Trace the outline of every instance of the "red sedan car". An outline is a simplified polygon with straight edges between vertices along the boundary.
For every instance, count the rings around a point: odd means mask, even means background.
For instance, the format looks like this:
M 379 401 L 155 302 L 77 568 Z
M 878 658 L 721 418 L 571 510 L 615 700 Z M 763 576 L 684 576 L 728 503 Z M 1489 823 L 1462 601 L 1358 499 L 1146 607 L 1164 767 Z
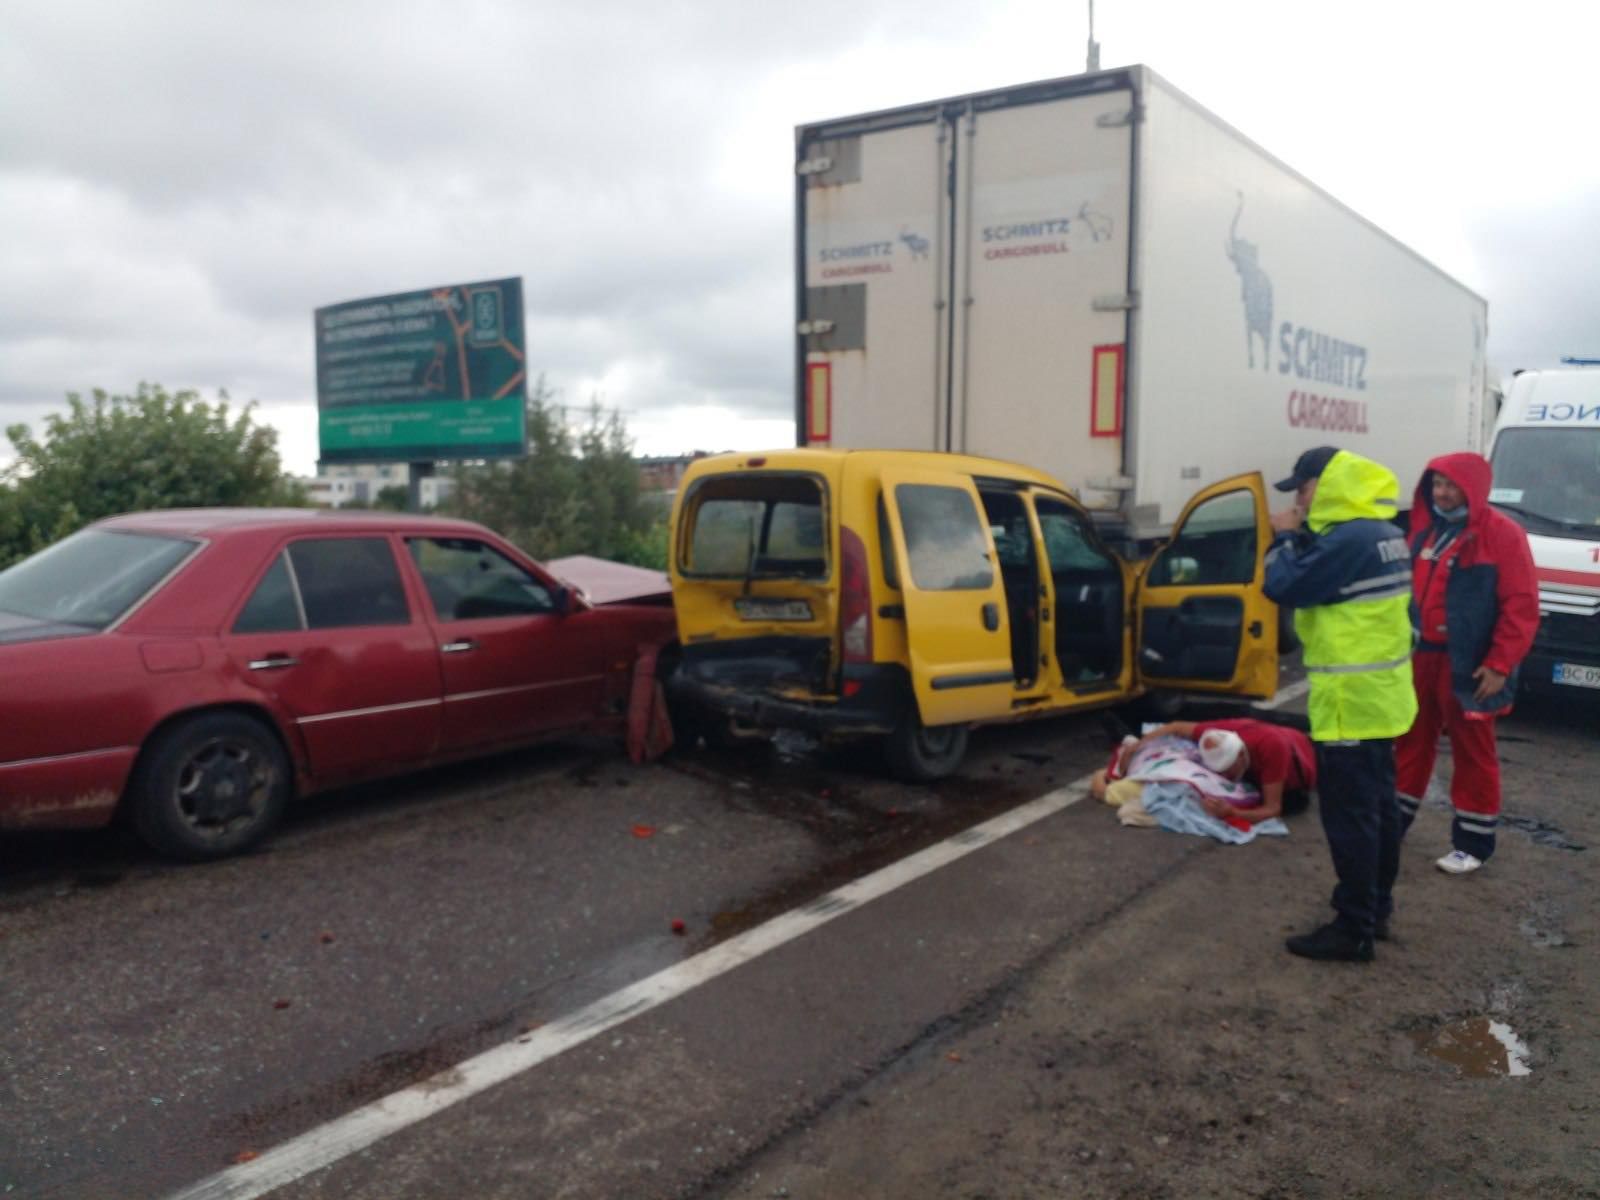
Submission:
M 200 860 L 235 853 L 271 830 L 291 795 L 517 746 L 575 730 L 622 731 L 636 663 L 674 638 L 669 592 L 600 606 L 483 527 L 464 521 L 384 513 L 204 508 L 144 513 L 101 521 L 0 573 L 0 829 L 105 825 L 122 808 L 148 844 L 169 855 Z

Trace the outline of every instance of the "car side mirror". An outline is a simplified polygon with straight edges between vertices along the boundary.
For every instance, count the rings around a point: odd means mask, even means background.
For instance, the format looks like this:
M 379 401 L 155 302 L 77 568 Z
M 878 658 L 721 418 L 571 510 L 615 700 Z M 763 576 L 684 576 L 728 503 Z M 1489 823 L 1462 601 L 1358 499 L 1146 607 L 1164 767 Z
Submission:
M 552 600 L 553 610 L 557 615 L 566 616 L 574 609 L 574 599 L 572 589 L 563 585 L 554 589 L 552 593 Z
M 1194 557 L 1174 555 L 1170 560 L 1169 567 L 1169 584 L 1184 584 L 1198 582 L 1200 577 L 1200 564 Z

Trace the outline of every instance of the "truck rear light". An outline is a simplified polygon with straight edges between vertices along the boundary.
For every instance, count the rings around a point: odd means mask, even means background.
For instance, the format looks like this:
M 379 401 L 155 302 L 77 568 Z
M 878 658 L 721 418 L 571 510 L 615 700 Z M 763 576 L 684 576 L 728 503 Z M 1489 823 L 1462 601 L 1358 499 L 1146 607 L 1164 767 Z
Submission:
M 870 663 L 872 658 L 871 589 L 865 545 L 859 535 L 847 527 L 841 527 L 840 539 L 841 581 L 840 622 L 843 662 L 848 663 Z

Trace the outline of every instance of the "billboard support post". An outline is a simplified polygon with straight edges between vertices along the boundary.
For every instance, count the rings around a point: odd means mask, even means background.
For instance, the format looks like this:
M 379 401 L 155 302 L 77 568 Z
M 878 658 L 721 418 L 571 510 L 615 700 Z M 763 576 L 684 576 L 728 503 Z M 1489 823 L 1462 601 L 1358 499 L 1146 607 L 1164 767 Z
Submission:
M 435 473 L 436 462 L 430 461 L 413 461 L 408 464 L 408 512 L 423 512 L 422 489 L 422 479 L 433 477 Z

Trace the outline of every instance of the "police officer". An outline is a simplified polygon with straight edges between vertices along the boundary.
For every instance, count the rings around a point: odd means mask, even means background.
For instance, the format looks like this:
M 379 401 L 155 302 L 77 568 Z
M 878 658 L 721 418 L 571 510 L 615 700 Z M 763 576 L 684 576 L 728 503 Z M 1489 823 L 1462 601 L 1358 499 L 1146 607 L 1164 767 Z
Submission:
M 1295 608 L 1295 623 L 1310 684 L 1309 715 L 1317 757 L 1319 807 L 1338 881 L 1333 893 L 1334 921 L 1286 942 L 1289 951 L 1306 958 L 1366 962 L 1374 958 L 1374 938 L 1385 938 L 1399 862 L 1400 820 L 1395 788 L 1394 739 L 1410 727 L 1417 711 L 1411 671 L 1410 556 L 1405 536 L 1396 525 L 1398 484 L 1391 470 L 1353 453 L 1326 446 L 1305 451 L 1277 490 L 1296 493 L 1296 507 L 1272 516 L 1276 535 L 1266 563 L 1266 594 L 1277 603 Z

